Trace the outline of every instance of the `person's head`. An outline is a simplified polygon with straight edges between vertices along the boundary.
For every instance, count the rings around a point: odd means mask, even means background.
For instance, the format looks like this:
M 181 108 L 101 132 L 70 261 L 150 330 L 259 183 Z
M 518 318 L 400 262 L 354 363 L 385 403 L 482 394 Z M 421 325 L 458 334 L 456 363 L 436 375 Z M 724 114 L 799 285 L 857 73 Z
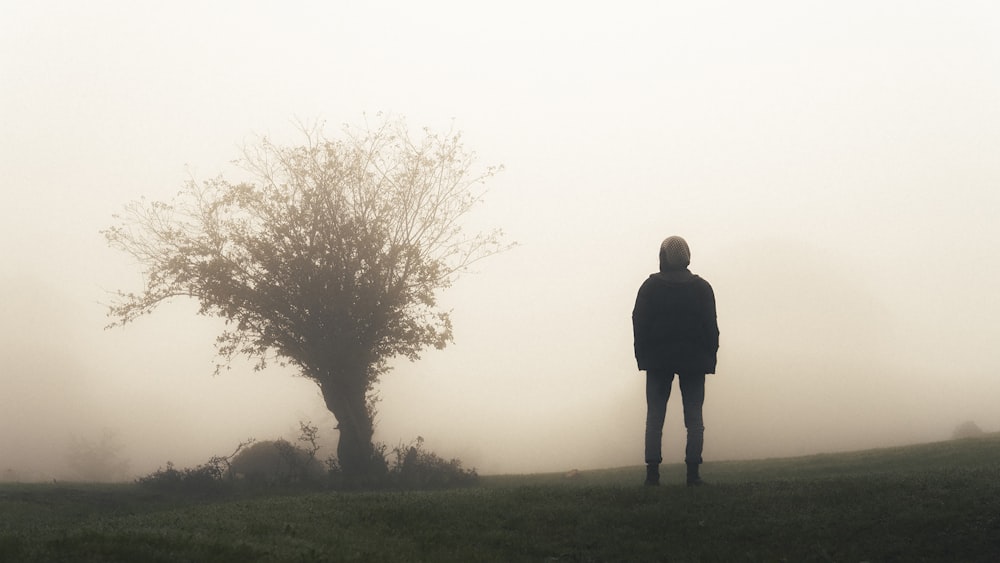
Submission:
M 659 255 L 660 269 L 665 270 L 686 268 L 690 263 L 690 251 L 687 243 L 681 236 L 670 236 L 663 241 L 660 246 Z

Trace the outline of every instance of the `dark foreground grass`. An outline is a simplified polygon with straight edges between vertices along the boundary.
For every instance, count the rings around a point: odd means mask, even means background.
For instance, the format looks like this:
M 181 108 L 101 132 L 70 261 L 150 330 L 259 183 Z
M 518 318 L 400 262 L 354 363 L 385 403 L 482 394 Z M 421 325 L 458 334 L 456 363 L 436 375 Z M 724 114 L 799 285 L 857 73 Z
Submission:
M 553 475 L 487 477 L 476 488 L 431 492 L 316 493 L 213 499 L 172 498 L 150 494 L 131 486 L 0 485 L 0 561 L 852 561 L 1000 561 L 1000 434 L 984 438 L 868 452 L 778 460 L 706 464 L 704 474 L 714 482 L 711 487 L 685 488 L 679 466 L 664 471 L 665 487 L 642 488 L 642 468 L 586 472 L 572 481 Z

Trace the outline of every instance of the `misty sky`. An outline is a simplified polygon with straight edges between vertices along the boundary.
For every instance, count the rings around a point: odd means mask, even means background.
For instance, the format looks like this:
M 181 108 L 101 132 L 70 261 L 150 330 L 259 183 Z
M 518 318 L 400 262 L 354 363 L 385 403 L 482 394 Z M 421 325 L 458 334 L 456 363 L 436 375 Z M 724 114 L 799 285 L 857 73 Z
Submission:
M 422 435 L 429 448 L 487 473 L 569 470 L 642 463 L 643 379 L 632 358 L 631 311 L 640 282 L 657 267 L 656 250 L 664 236 L 682 234 L 692 247 L 692 270 L 710 281 L 716 290 L 721 336 L 719 371 L 708 379 L 705 460 L 793 455 L 945 439 L 960 422 L 973 419 L 986 431 L 1000 430 L 1000 296 L 1000 223 L 1000 8 L 992 2 L 865 1 L 703 2 L 28 2 L 0 1 L 0 305 L 0 467 L 26 475 L 63 475 L 66 445 L 73 436 L 97 440 L 106 429 L 116 433 L 137 475 L 170 461 L 186 466 L 229 451 L 243 438 L 295 437 L 299 420 L 313 420 L 332 438 L 333 421 L 312 383 L 280 368 L 253 374 L 243 363 L 213 379 L 215 320 L 195 316 L 196 304 L 177 300 L 124 329 L 103 330 L 110 290 L 141 290 L 141 267 L 107 246 L 99 233 L 131 199 L 169 199 L 188 178 L 203 180 L 228 171 L 241 146 L 264 134 L 281 142 L 298 142 L 296 121 L 325 120 L 330 135 L 379 111 L 405 116 L 411 126 L 460 130 L 482 165 L 505 165 L 467 227 L 474 230 L 502 227 L 519 248 L 487 261 L 440 296 L 442 306 L 453 309 L 456 343 L 415 363 L 399 362 L 383 382 L 377 438 L 393 445 Z M 678 397 L 668 409 L 664 454 L 669 463 L 684 456 Z

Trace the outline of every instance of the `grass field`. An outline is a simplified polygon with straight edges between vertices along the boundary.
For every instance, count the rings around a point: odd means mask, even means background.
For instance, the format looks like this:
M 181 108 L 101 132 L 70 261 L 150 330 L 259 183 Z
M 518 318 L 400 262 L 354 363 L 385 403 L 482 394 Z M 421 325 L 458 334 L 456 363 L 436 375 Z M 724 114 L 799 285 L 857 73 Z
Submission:
M 755 461 L 706 463 L 702 473 L 712 486 L 691 489 L 683 486 L 683 466 L 665 466 L 661 488 L 642 488 L 642 467 L 585 472 L 570 481 L 559 475 L 486 476 L 475 488 L 422 492 L 322 492 L 201 499 L 164 497 L 129 485 L 43 484 L 0 484 L 0 561 L 659 561 L 682 561 L 1000 562 L 1000 433 L 980 438 L 853 453 Z

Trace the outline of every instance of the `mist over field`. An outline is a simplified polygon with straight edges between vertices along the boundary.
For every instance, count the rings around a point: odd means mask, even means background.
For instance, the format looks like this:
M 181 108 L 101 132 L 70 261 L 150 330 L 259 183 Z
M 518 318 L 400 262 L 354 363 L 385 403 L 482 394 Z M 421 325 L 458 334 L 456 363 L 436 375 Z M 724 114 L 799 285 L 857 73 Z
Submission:
M 296 438 L 300 421 L 312 421 L 332 445 L 335 423 L 313 383 L 278 365 L 257 373 L 243 361 L 214 378 L 214 342 L 222 321 L 197 316 L 197 303 L 178 299 L 124 328 L 104 329 L 111 292 L 142 290 L 142 266 L 106 246 L 101 234 L 125 204 L 138 198 L 169 199 L 189 177 L 199 181 L 230 173 L 241 146 L 264 134 L 283 144 L 301 142 L 295 120 L 325 120 L 329 136 L 380 111 L 405 116 L 411 128 L 458 129 L 481 165 L 505 165 L 465 227 L 472 231 L 501 227 L 520 246 L 476 265 L 475 271 L 438 296 L 442 309 L 451 310 L 456 342 L 413 363 L 401 359 L 381 382 L 377 438 L 391 446 L 423 436 L 429 449 L 486 473 L 561 471 L 641 464 L 645 382 L 632 357 L 631 311 L 639 284 L 657 267 L 657 248 L 666 235 L 682 235 L 692 247 L 691 269 L 715 287 L 721 336 L 718 373 L 708 376 L 705 461 L 786 456 L 943 440 L 969 419 L 988 432 L 1000 430 L 1000 321 L 1000 224 L 1000 111 L 1000 9 L 988 3 L 844 2 L 822 6 L 799 2 L 621 3 L 610 5 L 511 3 L 487 7 L 439 1 L 341 6 L 307 2 L 284 6 L 49 2 L 6 6 L 0 27 L 0 175 L 4 198 L 0 218 L 0 480 L 76 479 L 68 453 L 110 435 L 134 477 L 171 461 L 184 467 L 230 451 L 243 439 Z M 663 435 L 667 463 L 683 459 L 683 425 L 676 387 Z

